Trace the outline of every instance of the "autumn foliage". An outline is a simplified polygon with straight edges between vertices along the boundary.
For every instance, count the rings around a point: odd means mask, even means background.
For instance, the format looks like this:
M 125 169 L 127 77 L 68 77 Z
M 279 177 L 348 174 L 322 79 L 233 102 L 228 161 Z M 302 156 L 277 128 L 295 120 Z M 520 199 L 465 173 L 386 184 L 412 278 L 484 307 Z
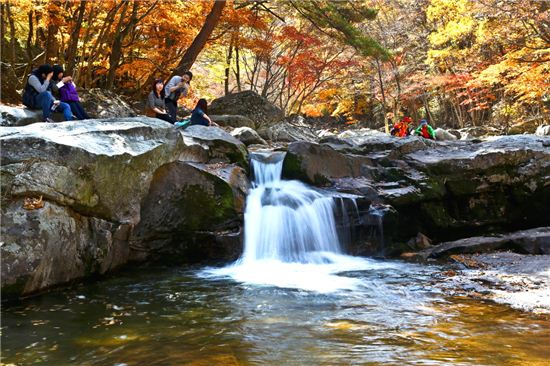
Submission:
M 189 105 L 198 97 L 212 98 L 243 90 L 253 90 L 290 113 L 305 113 L 312 116 L 338 115 L 348 122 L 366 123 L 379 126 L 390 112 L 396 118 L 407 113 L 414 118 L 427 117 L 436 125 L 464 126 L 492 123 L 509 130 L 520 124 L 538 124 L 550 120 L 550 2 L 534 0 L 418 0 L 314 1 L 295 0 L 265 1 L 230 0 L 225 2 L 221 15 L 192 68 L 197 77 L 193 81 Z M 141 100 L 155 78 L 167 78 L 178 65 L 203 27 L 215 3 L 211 0 L 196 1 L 170 0 L 114 1 L 9 0 L 1 2 L 2 64 L 2 102 L 14 102 L 31 68 L 45 62 L 60 63 L 73 75 L 79 87 L 112 89 L 134 100 Z

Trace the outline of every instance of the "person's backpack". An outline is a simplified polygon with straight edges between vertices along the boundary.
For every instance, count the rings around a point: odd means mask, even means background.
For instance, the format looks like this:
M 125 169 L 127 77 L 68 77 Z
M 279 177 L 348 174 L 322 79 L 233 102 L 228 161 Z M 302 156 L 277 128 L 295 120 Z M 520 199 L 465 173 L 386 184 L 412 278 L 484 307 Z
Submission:
M 38 93 L 36 91 L 28 82 L 29 77 L 33 74 L 29 74 L 27 77 L 25 86 L 23 90 L 22 99 L 22 103 L 27 107 L 31 109 L 35 109 L 34 101 L 35 97 Z

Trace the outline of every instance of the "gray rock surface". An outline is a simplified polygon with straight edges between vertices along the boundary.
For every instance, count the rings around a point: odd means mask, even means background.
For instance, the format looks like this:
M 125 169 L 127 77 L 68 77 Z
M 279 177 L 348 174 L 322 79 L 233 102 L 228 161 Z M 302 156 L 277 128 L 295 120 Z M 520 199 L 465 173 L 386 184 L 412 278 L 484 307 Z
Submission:
M 209 115 L 212 121 L 216 123 L 221 126 L 233 127 L 236 128 L 241 127 L 245 127 L 254 128 L 255 125 L 253 120 L 245 116 L 239 115 Z
M 214 100 L 209 107 L 209 114 L 218 115 L 236 115 L 245 116 L 254 121 L 254 126 L 248 126 L 257 129 L 261 127 L 268 127 L 280 121 L 284 118 L 284 112 L 264 98 L 252 91 L 245 91 L 237 93 L 231 94 Z
M 0 126 L 4 127 L 9 126 L 23 126 L 38 122 L 43 122 L 43 114 L 41 110 L 32 110 L 22 105 L 18 106 L 11 106 L 0 104 L 0 114 L 1 118 L 0 122 Z M 63 113 L 52 113 L 50 117 L 56 122 L 60 122 L 64 120 Z
M 256 131 L 248 127 L 240 127 L 233 130 L 230 134 L 248 146 L 254 144 L 266 145 L 268 143 L 263 139 L 262 139 Z
M 323 139 L 320 144 L 308 142 L 291 143 L 284 161 L 283 174 L 287 179 L 299 179 L 315 185 L 332 187 L 345 192 L 361 195 L 368 194 L 370 200 L 391 205 L 396 209 L 396 215 L 384 219 L 386 239 L 389 243 L 388 253 L 398 253 L 408 249 L 404 244 L 420 230 L 437 243 L 489 232 L 502 232 L 512 227 L 523 229 L 547 225 L 548 209 L 550 202 L 550 140 L 532 135 L 490 137 L 484 142 L 468 141 L 432 141 L 416 137 L 396 138 L 389 136 L 371 136 L 340 139 L 333 136 Z
M 2 294 L 7 297 L 31 294 L 49 287 L 92 275 L 105 273 L 132 260 L 142 260 L 163 254 L 187 262 L 223 257 L 232 258 L 234 251 L 240 249 L 240 214 L 244 203 L 246 151 L 242 143 L 218 128 L 191 128 L 183 134 L 168 123 L 145 117 L 50 124 L 38 123 L 28 127 L 0 127 L 0 164 L 2 203 L 1 249 L 2 253 Z M 178 206 L 177 214 L 187 219 L 172 226 L 167 210 L 158 210 L 158 197 L 179 195 L 186 196 L 169 207 Z M 139 230 L 152 222 L 159 224 L 158 228 L 171 228 L 157 235 L 164 237 L 162 244 L 172 248 L 146 246 L 142 241 L 151 239 Z M 28 207 L 26 201 L 32 198 L 37 199 L 44 204 Z M 189 164 L 204 162 L 208 168 L 200 169 Z M 161 185 L 164 176 L 176 177 Z M 216 221 L 218 207 L 224 215 Z M 230 231 L 225 225 L 227 219 L 231 219 Z M 200 207 L 199 203 L 208 203 L 208 208 Z M 182 174 L 171 175 L 171 169 Z
M 292 123 L 287 121 L 283 121 L 269 127 L 263 128 L 257 130 L 259 135 L 266 140 L 274 142 L 288 142 L 305 141 L 314 142 L 318 141 L 317 133 L 309 126 L 297 123 Z
M 450 242 L 441 243 L 437 245 L 421 251 L 417 254 L 423 258 L 438 258 L 455 254 L 487 253 L 502 250 L 511 250 L 525 254 L 550 254 L 550 227 L 541 227 L 512 233 L 493 236 L 470 237 Z

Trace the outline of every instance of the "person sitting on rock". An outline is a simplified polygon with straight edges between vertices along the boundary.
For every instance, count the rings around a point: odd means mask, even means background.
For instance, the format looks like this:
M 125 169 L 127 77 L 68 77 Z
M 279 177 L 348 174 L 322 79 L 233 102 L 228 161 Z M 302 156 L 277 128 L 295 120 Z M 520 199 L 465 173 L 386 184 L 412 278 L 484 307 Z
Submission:
M 409 126 L 412 121 L 413 120 L 409 117 L 404 117 L 403 119 L 395 124 L 390 132 L 391 135 L 398 137 L 405 137 L 410 134 L 409 133 Z
M 64 76 L 64 71 L 62 67 L 58 65 L 53 66 L 54 75 L 52 79 L 58 82 L 52 86 L 52 90 L 55 92 L 57 88 L 59 96 L 60 101 L 68 104 L 74 116 L 79 120 L 91 119 L 85 111 L 80 101 L 76 87 L 73 81 L 71 76 Z
M 164 90 L 165 98 L 165 103 L 168 114 L 174 122 L 177 120 L 177 102 L 181 95 L 187 96 L 190 85 L 193 75 L 190 71 L 186 71 L 180 76 L 177 75 L 172 77 L 166 85 Z
M 44 64 L 33 70 L 26 83 L 23 94 L 23 104 L 31 109 L 43 109 L 43 122 L 55 122 L 50 118 L 51 112 L 62 112 L 66 121 L 72 120 L 72 114 L 70 106 L 66 103 L 55 100 L 51 92 L 53 83 L 52 78 L 55 72 L 50 64 Z
M 190 125 L 216 126 L 219 126 L 211 120 L 207 114 L 207 103 L 206 99 L 199 99 L 193 111 L 192 110 Z
M 162 79 L 156 79 L 152 85 L 152 89 L 148 96 L 146 104 L 146 115 L 160 119 L 170 123 L 174 124 L 175 120 L 168 114 L 166 110 L 165 97 L 165 92 L 164 83 Z
M 414 132 L 415 135 L 419 135 L 425 138 L 435 140 L 436 138 L 435 133 L 433 129 L 428 123 L 426 119 L 422 119 L 419 126 L 418 127 Z

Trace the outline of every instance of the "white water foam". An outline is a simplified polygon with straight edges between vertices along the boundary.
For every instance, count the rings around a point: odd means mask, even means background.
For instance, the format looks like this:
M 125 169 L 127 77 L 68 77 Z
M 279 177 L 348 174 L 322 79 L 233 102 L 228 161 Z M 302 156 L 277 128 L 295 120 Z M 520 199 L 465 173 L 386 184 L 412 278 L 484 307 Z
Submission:
M 334 199 L 306 186 L 302 182 L 280 180 L 284 155 L 277 156 L 260 156 L 252 157 L 252 166 L 255 177 L 254 186 L 247 198 L 245 217 L 245 247 L 242 257 L 232 265 L 219 269 L 208 269 L 201 273 L 206 276 L 227 276 L 246 284 L 299 289 L 324 293 L 355 289 L 361 286 L 361 280 L 344 274 L 344 272 L 395 267 L 397 264 L 343 255 L 337 233 L 334 216 Z M 258 160 L 271 160 L 265 163 Z

